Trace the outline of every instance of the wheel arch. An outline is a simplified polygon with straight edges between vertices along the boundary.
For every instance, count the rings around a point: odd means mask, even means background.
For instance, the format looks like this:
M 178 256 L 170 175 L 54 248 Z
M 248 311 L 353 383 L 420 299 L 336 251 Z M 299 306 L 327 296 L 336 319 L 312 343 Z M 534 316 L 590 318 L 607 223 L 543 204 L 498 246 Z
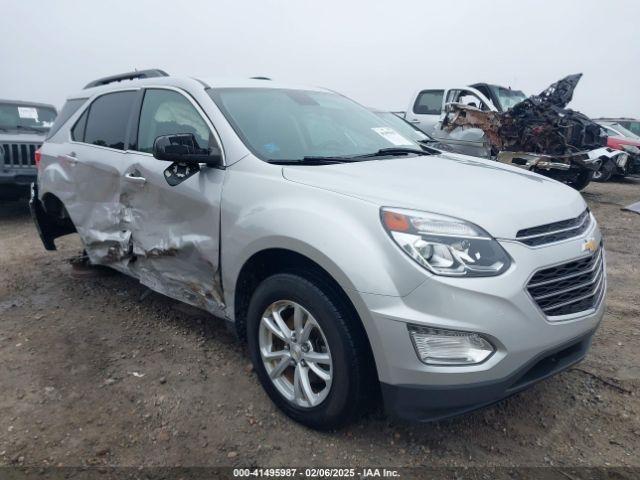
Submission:
M 346 291 L 354 289 L 344 274 L 336 275 L 328 270 L 337 271 L 332 267 L 326 268 L 319 262 L 303 254 L 288 248 L 274 247 L 262 249 L 252 254 L 243 264 L 239 271 L 233 290 L 232 296 L 233 316 L 236 332 L 241 339 L 246 337 L 246 312 L 249 301 L 253 292 L 260 282 L 273 274 L 287 272 L 295 273 L 310 280 L 321 279 L 330 286 L 334 293 L 336 293 L 362 326 L 362 320 L 352 298 Z M 336 280 L 336 276 L 342 277 L 342 282 Z M 348 283 L 345 288 L 344 283 Z

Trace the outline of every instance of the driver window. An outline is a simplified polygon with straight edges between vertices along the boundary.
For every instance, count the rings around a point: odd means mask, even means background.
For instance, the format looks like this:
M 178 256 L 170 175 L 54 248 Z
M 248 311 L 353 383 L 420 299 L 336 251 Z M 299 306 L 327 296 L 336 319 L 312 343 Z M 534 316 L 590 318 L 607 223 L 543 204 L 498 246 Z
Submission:
M 210 148 L 215 145 L 215 141 L 207 125 L 202 117 L 185 96 L 175 91 L 162 89 L 148 89 L 145 93 L 140 116 L 138 135 L 138 151 L 152 153 L 153 145 L 156 138 L 163 135 L 182 134 L 193 134 L 200 148 Z

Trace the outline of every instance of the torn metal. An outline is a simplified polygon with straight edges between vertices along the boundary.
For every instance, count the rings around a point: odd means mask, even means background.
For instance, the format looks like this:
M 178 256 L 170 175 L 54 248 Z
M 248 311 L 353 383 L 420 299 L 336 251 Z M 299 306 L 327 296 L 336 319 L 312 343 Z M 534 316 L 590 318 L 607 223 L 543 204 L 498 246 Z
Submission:
M 447 104 L 440 128 L 449 133 L 455 130 L 475 128 L 482 130 L 490 146 L 491 155 L 501 162 L 509 163 L 556 178 L 558 174 L 568 183 L 566 176 L 558 173 L 571 171 L 576 175 L 585 176 L 588 171 L 597 171 L 603 161 L 614 156 L 619 163 L 621 154 L 605 147 L 606 139 L 600 126 L 581 113 L 565 108 L 572 98 L 574 89 L 583 74 L 575 74 L 566 77 L 553 84 L 538 95 L 531 96 L 503 112 L 481 110 L 475 107 L 458 103 Z
M 565 155 L 595 149 L 606 145 L 606 137 L 602 134 L 600 126 L 581 113 L 566 108 L 567 103 L 572 99 L 573 91 L 582 74 L 568 76 L 552 85 L 538 95 L 531 96 L 504 112 L 490 111 L 483 111 L 471 106 L 459 104 L 449 104 L 446 114 L 442 122 L 442 129 L 449 132 L 456 128 L 479 128 L 484 131 L 491 145 L 497 150 L 521 151 L 533 153 L 542 153 L 550 155 Z

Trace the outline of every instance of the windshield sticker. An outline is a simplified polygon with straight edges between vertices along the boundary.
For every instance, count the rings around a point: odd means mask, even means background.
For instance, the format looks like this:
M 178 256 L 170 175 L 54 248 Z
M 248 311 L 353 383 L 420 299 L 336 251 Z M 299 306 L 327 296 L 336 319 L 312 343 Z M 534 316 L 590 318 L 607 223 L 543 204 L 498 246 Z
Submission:
M 371 129 L 394 145 L 400 146 L 401 145 L 414 145 L 414 143 L 401 135 L 393 129 L 389 127 L 376 127 Z
M 280 148 L 274 143 L 267 143 L 269 144 L 264 144 L 263 147 L 268 153 L 272 154 L 276 153 L 280 151 Z
M 30 107 L 18 107 L 18 113 L 21 119 L 33 119 L 37 121 L 38 119 L 38 113 L 36 108 Z

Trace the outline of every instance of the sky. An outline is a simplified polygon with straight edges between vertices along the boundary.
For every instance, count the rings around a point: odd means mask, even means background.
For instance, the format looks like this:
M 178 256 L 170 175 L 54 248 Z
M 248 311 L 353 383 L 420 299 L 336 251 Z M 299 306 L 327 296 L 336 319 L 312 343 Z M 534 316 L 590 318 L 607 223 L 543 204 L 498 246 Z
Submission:
M 0 0 L 0 98 L 48 102 L 60 107 L 66 97 L 93 79 L 136 69 L 161 68 L 174 75 L 192 76 L 201 78 L 267 76 L 283 82 L 321 86 L 336 90 L 370 107 L 393 110 L 405 110 L 418 89 L 457 87 L 483 81 L 522 90 L 528 94 L 538 93 L 565 74 L 584 73 L 570 107 L 591 116 L 640 116 L 640 37 L 638 27 L 640 4 L 637 0 L 385 0 L 219 0 L 150 1 L 146 0 Z

